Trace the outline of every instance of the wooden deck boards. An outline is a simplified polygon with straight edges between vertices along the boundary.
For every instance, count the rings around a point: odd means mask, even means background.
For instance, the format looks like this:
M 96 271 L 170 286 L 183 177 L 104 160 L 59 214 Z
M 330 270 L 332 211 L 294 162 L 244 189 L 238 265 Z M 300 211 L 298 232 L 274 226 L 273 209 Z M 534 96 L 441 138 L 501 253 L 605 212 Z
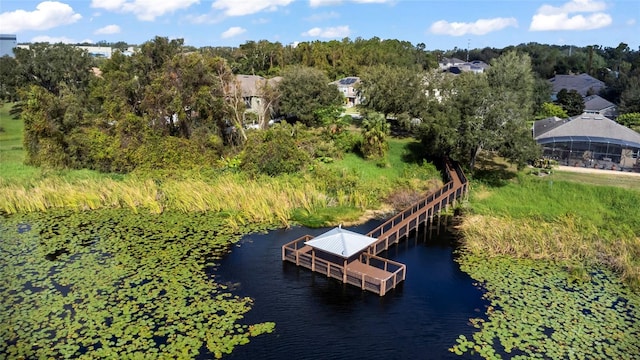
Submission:
M 313 256 L 312 247 L 303 243 L 314 237 L 307 235 L 282 246 L 283 259 L 342 281 L 360 287 L 364 290 L 375 292 L 382 296 L 395 287 L 406 278 L 406 266 L 397 262 L 375 256 L 381 252 L 388 249 L 390 245 L 399 243 L 400 239 L 408 236 L 411 231 L 418 228 L 421 224 L 427 222 L 461 197 L 465 196 L 468 190 L 468 183 L 462 171 L 447 162 L 446 168 L 449 180 L 441 189 L 428 195 L 366 235 L 379 239 L 367 249 L 359 260 L 351 261 L 345 268 L 343 263 L 335 263 Z M 360 260 L 375 261 L 370 265 Z
M 374 278 L 380 280 L 387 279 L 394 274 L 392 273 L 361 262 L 357 260 L 347 264 L 347 270 L 356 271 L 354 272 L 362 273 L 366 275 Z

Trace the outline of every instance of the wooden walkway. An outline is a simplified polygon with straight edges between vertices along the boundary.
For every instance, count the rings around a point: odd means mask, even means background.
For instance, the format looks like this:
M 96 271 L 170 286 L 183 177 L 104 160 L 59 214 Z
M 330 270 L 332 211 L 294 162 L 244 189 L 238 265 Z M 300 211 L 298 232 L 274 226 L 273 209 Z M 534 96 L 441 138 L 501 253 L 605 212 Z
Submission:
M 388 249 L 390 245 L 398 243 L 403 237 L 409 234 L 412 230 L 416 229 L 423 223 L 429 221 L 441 211 L 449 206 L 455 205 L 456 201 L 460 198 L 467 195 L 468 191 L 468 183 L 466 178 L 459 166 L 455 166 L 448 161 L 445 161 L 445 173 L 448 181 L 444 186 L 435 192 L 429 194 L 367 234 L 367 236 L 379 239 L 368 249 L 368 253 L 376 255 Z
M 345 283 L 357 286 L 364 290 L 371 291 L 383 296 L 406 278 L 406 265 L 376 255 L 388 249 L 390 245 L 396 244 L 413 230 L 417 229 L 421 224 L 431 220 L 443 210 L 468 193 L 468 185 L 467 180 L 460 168 L 445 160 L 445 175 L 447 182 L 441 189 L 429 194 L 367 234 L 368 236 L 379 239 L 355 259 L 345 259 L 343 263 L 337 263 L 314 256 L 312 247 L 304 244 L 314 236 L 306 235 L 282 246 L 282 260 L 291 262 L 297 265 L 339 280 Z

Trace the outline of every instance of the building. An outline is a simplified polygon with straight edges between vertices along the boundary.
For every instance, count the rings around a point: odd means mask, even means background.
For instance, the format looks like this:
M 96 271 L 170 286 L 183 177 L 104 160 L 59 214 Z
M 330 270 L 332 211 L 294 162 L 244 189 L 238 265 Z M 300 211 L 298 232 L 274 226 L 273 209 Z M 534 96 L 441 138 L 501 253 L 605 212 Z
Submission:
M 357 90 L 356 85 L 361 82 L 359 77 L 346 77 L 330 83 L 330 85 L 335 85 L 338 89 L 343 95 L 345 99 L 345 107 L 352 107 L 361 104 L 361 99 Z
M 606 87 L 605 83 L 585 73 L 578 75 L 557 75 L 548 80 L 552 87 L 552 97 L 555 101 L 558 92 L 563 89 L 570 90 L 576 90 L 581 96 L 585 97 L 592 94 L 597 94 Z
M 562 165 L 640 172 L 640 134 L 602 115 L 584 113 L 581 115 L 567 119 L 551 118 L 545 119 L 535 122 L 533 128 L 533 136 L 537 143 L 542 146 L 544 157 L 556 160 Z
M 111 58 L 112 54 L 112 49 L 111 47 L 99 46 L 82 46 L 78 45 L 74 47 L 84 50 L 88 52 L 90 56 L 100 58 L 107 58 L 107 59 Z
M 17 36 L 14 34 L 0 34 L 0 57 L 7 56 L 14 57 L 13 49 L 17 47 Z
M 491 66 L 486 63 L 480 60 L 476 60 L 468 62 L 455 58 L 444 58 L 439 61 L 439 67 L 442 71 L 457 74 L 464 72 L 483 73 Z
M 247 115 L 252 114 L 255 119 L 251 124 L 245 124 L 250 128 L 259 128 L 264 127 L 271 123 L 272 107 L 273 104 L 263 97 L 262 89 L 267 86 L 274 89 L 282 79 L 282 77 L 276 77 L 268 79 L 261 76 L 240 74 L 236 76 L 236 83 L 240 88 L 240 95 L 245 103 L 246 109 L 244 113 L 245 121 L 247 121 Z
M 611 102 L 603 98 L 598 95 L 591 95 L 584 98 L 584 112 L 590 114 L 594 114 L 601 115 L 614 120 L 616 119 L 618 115 L 617 106 Z

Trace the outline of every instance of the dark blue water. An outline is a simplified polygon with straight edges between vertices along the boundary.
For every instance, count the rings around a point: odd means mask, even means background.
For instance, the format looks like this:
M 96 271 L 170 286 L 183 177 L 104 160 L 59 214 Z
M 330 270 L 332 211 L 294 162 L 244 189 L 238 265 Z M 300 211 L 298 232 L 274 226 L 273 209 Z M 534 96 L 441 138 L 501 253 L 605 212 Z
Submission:
M 216 272 L 217 281 L 235 285 L 234 293 L 255 299 L 254 308 L 246 315 L 246 323 L 271 321 L 277 323 L 274 333 L 253 338 L 250 344 L 237 347 L 227 359 L 460 359 L 447 350 L 461 333 L 469 337 L 474 331 L 468 322 L 469 318 L 482 316 L 487 304 L 481 298 L 483 292 L 472 285 L 472 279 L 460 271 L 453 259 L 453 237 L 443 225 L 431 231 L 423 229 L 380 255 L 407 264 L 407 276 L 404 283 L 383 297 L 323 276 L 281 260 L 281 246 L 305 234 L 317 235 L 330 229 L 297 228 L 273 231 L 267 234 L 246 236 L 230 254 L 222 260 Z M 348 229 L 365 234 L 377 226 L 379 222 L 371 222 Z

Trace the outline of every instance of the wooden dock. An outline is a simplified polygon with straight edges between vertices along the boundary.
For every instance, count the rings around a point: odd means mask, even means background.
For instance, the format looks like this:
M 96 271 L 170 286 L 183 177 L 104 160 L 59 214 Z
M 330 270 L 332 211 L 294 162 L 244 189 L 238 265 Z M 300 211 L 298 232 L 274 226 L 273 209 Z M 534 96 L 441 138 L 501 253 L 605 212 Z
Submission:
M 460 168 L 446 160 L 444 172 L 447 182 L 443 187 L 434 192 L 429 194 L 367 234 L 367 236 L 377 239 L 374 243 L 356 257 L 341 259 L 334 257 L 324 257 L 316 253 L 313 247 L 304 243 L 315 237 L 306 235 L 282 246 L 282 260 L 291 262 L 297 265 L 339 280 L 345 283 L 357 286 L 364 290 L 370 291 L 383 296 L 406 278 L 406 265 L 377 256 L 392 245 L 396 244 L 413 230 L 417 229 L 421 224 L 431 220 L 443 210 L 452 205 L 460 198 L 467 195 L 468 189 L 467 180 Z
M 406 265 L 364 252 L 354 259 L 347 260 L 343 263 L 328 260 L 314 255 L 312 247 L 304 244 L 307 240 L 311 240 L 314 236 L 306 235 L 282 246 L 282 258 L 297 265 L 338 280 L 379 294 L 383 296 L 388 291 L 394 288 L 405 279 Z

